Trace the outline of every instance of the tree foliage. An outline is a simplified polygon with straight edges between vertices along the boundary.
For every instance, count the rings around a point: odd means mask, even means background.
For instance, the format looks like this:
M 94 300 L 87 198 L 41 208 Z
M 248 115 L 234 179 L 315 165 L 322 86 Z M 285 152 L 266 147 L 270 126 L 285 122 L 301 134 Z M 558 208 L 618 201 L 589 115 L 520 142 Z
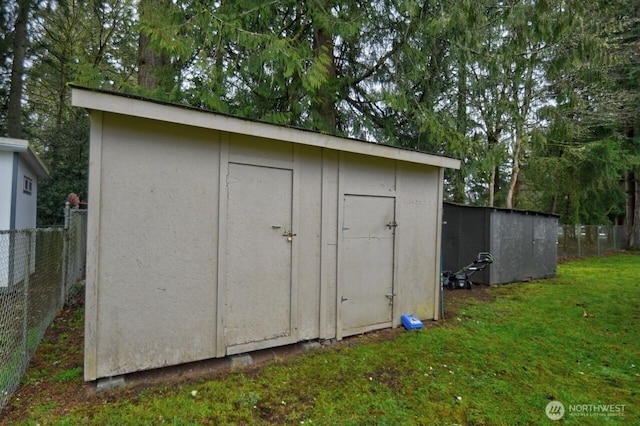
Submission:
M 74 192 L 86 199 L 87 193 L 88 143 L 88 122 L 84 112 L 71 107 L 67 83 L 72 82 L 94 87 L 124 90 L 134 85 L 136 73 L 137 37 L 133 34 L 135 7 L 127 0 L 89 1 L 64 0 L 42 3 L 33 12 L 30 21 L 30 68 L 25 82 L 26 114 L 29 118 L 28 136 L 49 168 L 51 176 L 42 182 L 38 196 L 38 225 L 62 224 L 64 202 L 68 194 Z
M 540 116 L 549 123 L 546 130 L 547 146 L 531 161 L 539 166 L 546 164 L 556 167 L 542 167 L 556 179 L 543 182 L 538 178 L 543 174 L 536 173 L 538 189 L 547 195 L 544 206 L 562 213 L 564 221 L 572 223 L 627 223 L 630 246 L 638 247 L 640 243 L 640 207 L 637 184 L 640 155 L 637 133 L 640 121 L 640 1 L 607 1 L 587 3 L 569 44 L 553 58 L 548 75 L 549 89 L 556 103 L 542 107 Z
M 628 222 L 640 233 L 639 150 L 639 0 L 553 1 L 543 0 L 372 0 L 316 0 L 312 2 L 259 0 L 42 0 L 32 5 L 29 21 L 23 119 L 26 136 L 33 140 L 53 171 L 42 195 L 42 221 L 52 223 L 60 217 L 53 205 L 63 202 L 66 191 L 86 195 L 86 116 L 69 106 L 67 82 L 143 95 L 260 120 L 368 140 L 460 158 L 463 169 L 445 173 L 448 198 L 463 203 L 543 210 L 559 213 L 566 223 Z M 19 2 L 13 0 L 0 13 L 0 93 L 7 95 Z M 0 106 L 0 130 L 7 130 L 7 105 Z M 638 214 L 637 226 L 628 218 Z

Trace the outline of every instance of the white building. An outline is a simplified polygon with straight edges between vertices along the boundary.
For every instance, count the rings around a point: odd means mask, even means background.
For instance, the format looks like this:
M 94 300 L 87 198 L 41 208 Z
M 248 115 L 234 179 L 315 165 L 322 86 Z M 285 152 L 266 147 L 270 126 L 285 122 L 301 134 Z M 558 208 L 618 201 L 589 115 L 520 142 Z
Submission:
M 48 176 L 48 171 L 26 140 L 9 138 L 0 138 L 0 231 L 22 229 L 35 228 L 36 224 L 38 180 Z M 21 280 L 24 273 L 24 266 L 17 265 L 13 268 L 9 266 L 14 260 L 11 254 L 20 248 L 15 246 L 16 242 L 9 233 L 0 234 L 0 288 L 9 286 L 9 284 Z M 9 273 L 10 269 L 13 276 L 10 280 Z

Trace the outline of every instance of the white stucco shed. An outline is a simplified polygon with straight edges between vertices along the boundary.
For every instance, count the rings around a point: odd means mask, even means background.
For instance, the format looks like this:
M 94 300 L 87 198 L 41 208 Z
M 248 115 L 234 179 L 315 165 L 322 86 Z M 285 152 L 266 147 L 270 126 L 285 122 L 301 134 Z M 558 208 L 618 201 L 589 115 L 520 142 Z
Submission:
M 48 177 L 49 173 L 47 169 L 35 152 L 27 140 L 0 137 L 0 230 L 36 228 L 37 190 L 39 180 Z
M 0 137 L 0 231 L 36 228 L 38 180 L 47 178 L 49 173 L 46 167 L 37 155 L 27 140 Z M 14 253 L 24 249 L 21 245 L 24 240 L 15 241 L 12 233 L 0 233 L 0 289 L 10 287 L 24 278 L 26 268 L 22 261 L 14 263 Z M 35 236 L 32 242 L 33 253 L 35 253 Z M 32 262 L 32 270 L 36 263 Z
M 85 334 L 85 381 L 148 369 L 247 352 L 307 340 L 341 338 L 358 333 L 400 325 L 400 315 L 411 313 L 423 319 L 437 319 L 440 300 L 440 241 L 444 168 L 459 168 L 458 160 L 229 116 L 73 86 L 72 105 L 88 109 L 91 117 L 91 130 Z

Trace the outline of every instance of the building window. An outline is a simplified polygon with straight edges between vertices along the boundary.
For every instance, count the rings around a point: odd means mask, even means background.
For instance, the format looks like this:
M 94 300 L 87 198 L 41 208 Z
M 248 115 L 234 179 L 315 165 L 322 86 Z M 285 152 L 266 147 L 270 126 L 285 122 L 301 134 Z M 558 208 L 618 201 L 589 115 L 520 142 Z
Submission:
M 23 193 L 30 195 L 32 194 L 32 191 L 33 183 L 32 179 L 26 176 L 24 176 L 24 182 L 23 189 Z

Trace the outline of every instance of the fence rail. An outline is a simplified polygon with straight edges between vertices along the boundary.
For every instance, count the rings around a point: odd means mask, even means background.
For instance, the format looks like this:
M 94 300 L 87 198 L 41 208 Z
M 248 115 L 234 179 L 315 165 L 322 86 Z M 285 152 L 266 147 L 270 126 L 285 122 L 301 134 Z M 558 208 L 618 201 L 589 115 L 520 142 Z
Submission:
M 68 218 L 68 227 L 0 231 L 0 413 L 12 394 L 17 388 L 33 354 L 56 313 L 77 290 L 75 284 L 82 281 L 84 277 L 84 258 L 86 251 L 86 210 L 67 210 Z
M 626 234 L 623 226 L 596 226 L 574 225 L 562 225 L 558 227 L 557 250 L 557 254 L 558 258 L 569 257 L 596 256 L 610 252 L 620 250 L 625 248 L 627 244 Z

